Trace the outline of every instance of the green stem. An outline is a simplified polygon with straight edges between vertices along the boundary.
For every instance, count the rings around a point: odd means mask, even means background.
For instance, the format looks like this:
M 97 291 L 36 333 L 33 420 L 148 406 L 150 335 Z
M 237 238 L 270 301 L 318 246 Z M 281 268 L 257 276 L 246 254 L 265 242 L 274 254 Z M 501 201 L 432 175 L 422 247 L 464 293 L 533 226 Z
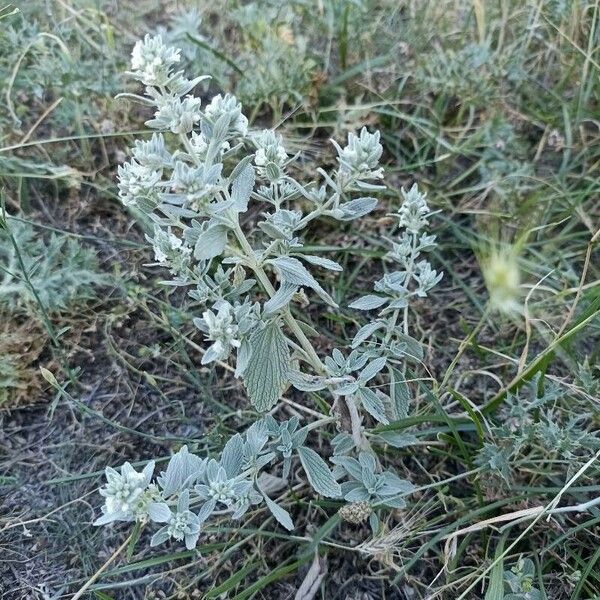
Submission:
M 307 358 L 312 366 L 320 374 L 325 373 L 325 367 L 308 339 L 302 330 L 299 324 L 288 309 L 283 310 L 282 316 L 285 322 L 292 332 L 300 344 Z M 269 296 L 273 297 L 276 291 L 263 268 L 256 260 L 253 250 L 238 222 L 235 223 L 234 232 L 239 243 L 249 260 L 249 265 L 257 277 L 263 287 Z

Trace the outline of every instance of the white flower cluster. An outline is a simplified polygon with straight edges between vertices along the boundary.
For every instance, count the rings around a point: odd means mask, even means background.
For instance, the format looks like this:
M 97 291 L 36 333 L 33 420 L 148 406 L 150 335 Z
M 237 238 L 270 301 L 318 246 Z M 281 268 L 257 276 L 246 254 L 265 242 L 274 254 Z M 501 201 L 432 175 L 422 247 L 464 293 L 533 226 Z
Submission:
M 191 550 L 196 547 L 200 535 L 202 523 L 201 517 L 190 510 L 190 493 L 188 489 L 183 489 L 180 494 L 174 511 L 165 503 L 161 503 L 153 507 L 150 516 L 153 521 L 157 523 L 168 523 L 156 532 L 151 539 L 151 546 L 155 546 L 165 542 L 169 539 L 172 538 L 178 541 L 184 541 L 187 549 Z
M 207 364 L 214 361 L 226 360 L 230 355 L 232 350 L 238 350 L 238 368 L 240 360 L 240 355 L 246 355 L 252 351 L 248 340 L 260 321 L 258 304 L 244 303 L 237 301 L 233 304 L 225 300 L 219 300 L 213 307 L 217 311 L 209 310 L 204 312 L 201 319 L 195 319 L 194 322 L 198 328 L 206 333 L 206 340 L 213 342 L 202 358 L 202 364 Z
M 399 218 L 399 226 L 405 230 L 400 237 L 400 244 L 393 244 L 393 250 L 388 254 L 389 258 L 398 262 L 402 265 L 407 281 L 412 277 L 416 284 L 414 294 L 423 297 L 442 279 L 443 274 L 436 271 L 426 259 L 416 260 L 425 252 L 431 251 L 436 245 L 436 236 L 420 233 L 428 224 L 428 219 L 432 214 L 426 202 L 426 195 L 420 192 L 417 185 L 413 184 L 408 192 L 402 187 L 403 202 L 398 212 Z
M 202 362 L 205 364 L 212 361 L 226 359 L 229 355 L 232 348 L 239 348 L 241 344 L 241 340 L 237 339 L 239 332 L 232 305 L 227 302 L 220 303 L 216 315 L 211 309 L 203 312 L 201 326 L 206 332 L 206 338 L 213 343 L 204 356 Z
M 189 268 L 191 259 L 191 248 L 184 244 L 183 240 L 175 235 L 169 227 L 166 231 L 155 225 L 153 238 L 147 238 L 152 244 L 156 261 L 162 265 L 167 266 L 172 274 L 178 276 L 185 277 L 187 268 Z
M 105 472 L 107 483 L 100 491 L 101 495 L 105 497 L 105 503 L 103 509 L 103 515 L 95 521 L 95 525 L 107 524 L 113 521 L 127 521 L 142 520 L 146 515 L 149 492 L 151 497 L 153 490 L 149 487 L 154 467 L 154 461 L 150 461 L 142 472 L 138 472 L 127 462 L 120 468 L 120 473 L 108 466 Z
M 256 135 L 253 140 L 256 148 L 254 162 L 258 168 L 258 173 L 261 178 L 275 184 L 281 181 L 285 172 L 285 166 L 288 161 L 288 155 L 283 145 L 282 136 L 271 130 L 263 130 L 260 134 Z
M 131 57 L 132 75 L 146 85 L 153 86 L 165 86 L 169 81 L 171 74 L 172 67 L 180 61 L 180 50 L 165 45 L 162 40 L 161 36 L 152 37 L 148 33 L 143 39 L 137 42 L 134 46 Z
M 153 210 L 160 201 L 158 184 L 159 185 L 161 178 L 160 172 L 153 169 L 145 165 L 133 160 L 118 167 L 119 183 L 118 182 L 119 196 L 125 206 L 138 206 L 144 210 L 149 211 Z
M 142 166 L 153 172 L 157 173 L 160 180 L 160 174 L 165 167 L 169 166 L 172 158 L 166 147 L 164 139 L 161 134 L 153 133 L 152 137 L 148 140 L 136 140 L 132 152 L 133 158 Z
M 346 147 L 342 148 L 334 142 L 338 153 L 338 159 L 341 171 L 346 174 L 350 174 L 361 180 L 381 179 L 383 176 L 383 169 L 378 166 L 383 151 L 383 147 L 380 143 L 380 132 L 371 133 L 363 126 L 358 137 L 353 133 L 348 133 L 348 142 Z
M 162 97 L 158 103 L 158 109 L 155 114 L 155 118 L 146 122 L 146 125 L 155 129 L 168 130 L 175 134 L 187 134 L 191 132 L 196 124 L 198 124 L 201 118 L 201 101 L 199 98 L 187 97 L 183 98 L 175 97 Z
M 229 94 L 222 96 L 219 94 L 214 97 L 206 108 L 204 114 L 207 120 L 213 125 L 217 123 L 221 117 L 226 116 L 229 123 L 229 130 L 232 135 L 246 136 L 248 132 L 248 120 L 242 112 L 242 106 L 233 95 Z
M 403 187 L 401 191 L 403 198 L 403 202 L 398 212 L 399 218 L 399 225 L 404 228 L 411 234 L 416 234 L 422 229 L 428 225 L 427 217 L 429 216 L 430 211 L 426 202 L 426 195 L 419 191 L 417 184 L 413 184 L 408 193 Z

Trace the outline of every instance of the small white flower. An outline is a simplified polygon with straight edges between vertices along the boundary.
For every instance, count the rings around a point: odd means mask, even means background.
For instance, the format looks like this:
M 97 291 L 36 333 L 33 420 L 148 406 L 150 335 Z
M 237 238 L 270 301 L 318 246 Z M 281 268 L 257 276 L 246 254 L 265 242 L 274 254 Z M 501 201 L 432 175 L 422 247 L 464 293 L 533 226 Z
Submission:
M 248 119 L 242 113 L 242 106 L 233 95 L 227 94 L 224 97 L 218 94 L 205 109 L 205 117 L 213 125 L 224 115 L 229 115 L 229 132 L 233 135 L 246 136 L 248 128 Z
M 105 503 L 102 509 L 103 515 L 95 521 L 95 525 L 105 524 L 114 521 L 132 521 L 143 517 L 142 507 L 144 502 L 144 494 L 148 490 L 154 467 L 154 461 L 150 461 L 141 472 L 136 472 L 128 461 L 120 468 L 120 473 L 114 469 L 107 467 L 105 471 L 107 482 L 105 486 L 100 489 L 100 494 L 105 497 Z
M 229 355 L 232 348 L 239 348 L 241 345 L 239 325 L 236 321 L 234 307 L 229 303 L 225 301 L 218 302 L 217 313 L 210 310 L 205 311 L 202 316 L 202 319 L 196 320 L 196 324 L 205 332 L 208 340 L 213 342 L 203 357 L 202 364 L 206 364 L 213 361 L 226 359 Z
M 288 155 L 283 145 L 281 136 L 277 134 L 272 130 L 264 130 L 253 139 L 254 143 L 257 148 L 254 159 L 260 177 L 276 184 L 283 176 L 285 167 L 288 160 Z
M 380 137 L 380 132 L 371 133 L 363 127 L 358 137 L 353 133 L 348 133 L 348 142 L 346 147 L 342 148 L 334 141 L 332 141 L 338 152 L 338 160 L 340 164 L 340 172 L 347 175 L 349 174 L 357 177 L 362 180 L 373 179 L 381 179 L 383 176 L 383 169 L 378 166 L 383 150 L 382 146 L 379 141 Z
M 171 74 L 171 67 L 180 61 L 180 50 L 164 45 L 161 35 L 153 37 L 148 34 L 143 39 L 137 42 L 133 49 L 131 57 L 131 67 L 134 76 L 146 85 L 153 86 L 161 86 L 167 83 Z

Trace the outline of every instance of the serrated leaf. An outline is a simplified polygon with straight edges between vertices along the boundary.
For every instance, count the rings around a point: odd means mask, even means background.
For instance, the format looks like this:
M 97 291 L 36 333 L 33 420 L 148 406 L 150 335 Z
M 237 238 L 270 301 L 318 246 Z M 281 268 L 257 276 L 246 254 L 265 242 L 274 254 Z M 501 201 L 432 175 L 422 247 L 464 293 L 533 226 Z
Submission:
M 233 182 L 246 167 L 247 165 L 251 163 L 253 159 L 253 155 L 249 155 L 242 158 L 237 164 L 232 171 L 228 179 Z
M 414 492 L 415 486 L 409 481 L 401 478 L 391 471 L 384 471 L 380 476 L 380 481 L 384 484 L 380 489 L 381 495 L 404 495 Z
M 342 215 L 338 219 L 345 221 L 352 220 L 364 216 L 374 210 L 378 203 L 377 199 L 368 197 L 361 197 L 339 205 L 339 209 L 342 211 Z
M 341 466 L 346 471 L 354 478 L 359 481 L 363 480 L 362 479 L 362 467 L 360 463 L 355 458 L 347 456 L 335 456 L 331 459 L 334 464 Z M 355 448 L 353 443 L 350 449 Z
M 344 382 L 336 386 L 334 392 L 335 394 L 344 396 L 353 394 L 359 389 L 360 385 L 357 381 L 351 381 L 347 382 Z
M 276 292 L 264 305 L 263 309 L 266 314 L 271 314 L 285 307 L 291 300 L 298 289 L 296 285 L 287 283 L 282 283 Z
M 406 308 L 408 305 L 408 300 L 406 297 L 402 297 L 391 301 L 388 307 L 389 309 L 393 309 L 393 310 Z
M 164 502 L 152 502 L 148 507 L 148 515 L 151 520 L 157 523 L 163 523 L 168 522 L 172 515 L 171 511 L 168 505 Z
M 269 410 L 277 403 L 286 380 L 289 369 L 290 358 L 289 349 L 285 338 L 277 322 L 272 322 L 263 329 L 252 336 L 251 340 L 252 352 L 243 375 L 244 380 L 251 402 L 260 413 Z
M 270 261 L 280 272 L 281 277 L 284 282 L 295 285 L 308 287 L 314 290 L 326 303 L 335 308 L 338 306 L 331 297 L 320 285 L 301 262 L 295 258 L 287 256 L 283 257 L 279 257 Z
M 374 295 L 366 295 L 352 302 L 348 307 L 359 310 L 372 310 L 380 307 L 387 302 L 387 298 Z
M 424 358 L 424 353 L 422 344 L 414 338 L 406 334 L 398 328 L 395 331 L 396 336 L 406 345 L 405 353 L 407 357 L 411 358 L 418 362 L 422 362 Z
M 210 139 L 207 151 L 206 160 L 208 164 L 212 163 L 220 150 L 223 142 L 226 138 L 227 131 L 230 125 L 231 117 L 229 113 L 223 113 L 212 126 L 207 121 L 203 121 L 203 125 L 207 126 L 209 133 L 209 137 Z
M 197 212 L 184 208 L 165 203 L 161 203 L 157 208 L 166 216 L 170 218 L 174 218 L 176 220 L 179 218 L 192 218 L 197 217 Z
M 228 440 L 223 450 L 220 462 L 225 470 L 228 477 L 232 478 L 239 474 L 243 463 L 244 453 L 244 442 L 242 437 L 240 434 L 236 434 Z
M 249 362 L 252 351 L 252 348 L 248 340 L 243 340 L 237 352 L 236 359 L 235 377 L 238 378 L 242 376 Z
M 390 377 L 390 395 L 396 419 L 400 419 L 404 418 L 408 415 L 410 399 L 410 390 L 407 383 L 399 371 L 390 366 L 388 370 Z
M 298 323 L 303 332 L 309 337 L 313 337 L 315 338 L 319 337 L 319 333 L 318 332 L 315 328 L 308 324 L 303 321 L 298 321 Z
M 268 236 L 272 238 L 281 240 L 288 239 L 288 235 L 283 231 L 271 223 L 267 221 L 262 221 L 257 224 L 259 228 L 265 232 Z
M 379 373 L 385 366 L 387 360 L 386 357 L 380 357 L 370 362 L 359 374 L 359 380 L 364 383 L 369 381 Z
M 335 498 L 341 496 L 341 490 L 340 486 L 334 478 L 329 468 L 323 459 L 313 450 L 307 447 L 301 446 L 297 450 L 304 469 L 311 485 L 316 492 L 326 497 Z
M 307 392 L 314 391 L 318 391 L 324 389 L 327 385 L 324 377 L 309 375 L 291 369 L 288 374 L 288 380 L 298 390 Z

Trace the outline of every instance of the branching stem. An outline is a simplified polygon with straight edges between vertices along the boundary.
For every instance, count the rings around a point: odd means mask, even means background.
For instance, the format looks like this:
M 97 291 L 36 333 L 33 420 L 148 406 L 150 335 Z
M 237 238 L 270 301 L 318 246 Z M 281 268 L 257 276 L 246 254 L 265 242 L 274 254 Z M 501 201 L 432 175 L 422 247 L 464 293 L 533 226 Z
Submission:
M 285 322 L 292 332 L 300 344 L 308 360 L 317 373 L 321 374 L 325 374 L 325 367 L 308 339 L 298 323 L 288 308 L 283 311 L 282 315 Z M 247 238 L 238 223 L 236 222 L 234 232 L 239 243 L 247 258 L 249 266 L 256 275 L 261 284 L 269 296 L 273 297 L 276 291 L 263 268 L 256 260 L 254 252 Z

